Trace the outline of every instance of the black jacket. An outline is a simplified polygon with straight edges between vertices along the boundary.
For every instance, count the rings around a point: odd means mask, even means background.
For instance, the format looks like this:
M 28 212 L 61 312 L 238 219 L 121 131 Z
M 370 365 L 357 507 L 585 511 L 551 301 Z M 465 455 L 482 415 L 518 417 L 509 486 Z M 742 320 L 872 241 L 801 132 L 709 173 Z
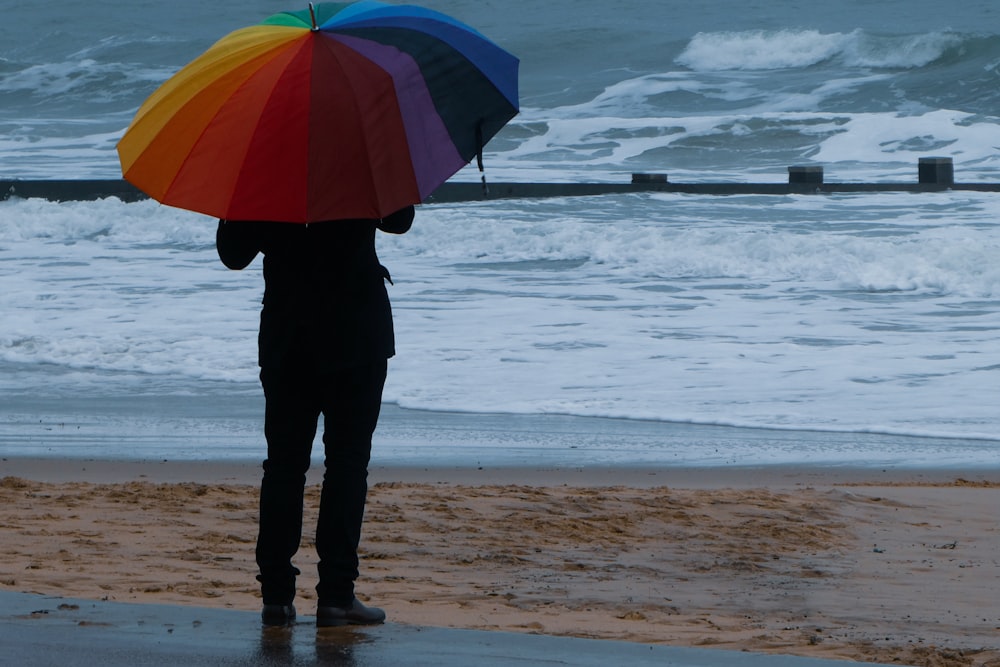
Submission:
M 263 272 L 265 284 L 259 336 L 259 363 L 261 367 L 329 371 L 385 359 L 394 355 L 394 335 L 390 305 L 384 282 L 390 274 L 379 262 L 375 249 L 375 229 L 391 233 L 406 233 L 412 224 L 414 210 L 412 205 L 381 220 L 339 220 L 308 224 L 220 220 L 217 232 L 217 248 L 221 260 L 230 269 L 244 269 L 260 251 L 264 256 Z

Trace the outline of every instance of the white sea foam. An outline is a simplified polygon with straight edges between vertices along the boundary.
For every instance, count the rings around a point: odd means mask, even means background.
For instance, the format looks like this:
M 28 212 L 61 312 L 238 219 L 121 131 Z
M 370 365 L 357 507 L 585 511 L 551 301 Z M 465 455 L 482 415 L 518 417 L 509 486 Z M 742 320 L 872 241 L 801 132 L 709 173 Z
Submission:
M 982 220 L 1000 212 L 990 194 L 943 193 L 834 197 L 724 198 L 713 203 L 699 197 L 663 195 L 422 207 L 411 234 L 380 238 L 382 257 L 397 281 L 392 291 L 399 347 L 385 397 L 404 407 L 451 411 L 571 414 L 751 426 L 888 432 L 943 436 L 994 437 L 993 376 L 1000 345 L 1000 235 Z M 60 205 L 31 200 L 0 204 L 0 273 L 6 289 L 0 297 L 0 364 L 42 364 L 61 370 L 58 384 L 46 373 L 34 387 L 4 383 L 4 390 L 49 395 L 84 385 L 89 392 L 145 391 L 186 378 L 190 382 L 231 382 L 241 392 L 255 387 L 255 339 L 261 287 L 258 262 L 242 273 L 225 271 L 214 254 L 214 221 L 147 202 L 126 205 L 114 200 Z
M 676 181 L 748 180 L 748 174 L 770 172 L 772 176 L 753 180 L 787 180 L 787 165 L 801 163 L 800 152 L 809 152 L 808 162 L 827 166 L 830 181 L 915 182 L 919 158 L 931 155 L 952 157 L 957 180 L 968 182 L 996 179 L 1000 163 L 994 145 L 996 125 L 967 112 L 940 109 L 923 113 L 842 113 L 769 111 L 659 117 L 607 115 L 598 110 L 605 103 L 599 99 L 592 105 L 576 105 L 564 115 L 527 110 L 518 122 L 533 128 L 535 133 L 510 150 L 489 155 L 487 164 L 498 173 L 545 170 L 551 179 L 621 180 L 630 171 L 670 171 Z M 726 158 L 742 152 L 747 145 L 759 146 L 756 165 L 748 165 Z
M 816 30 L 780 30 L 774 31 L 725 32 L 721 33 L 700 33 L 694 36 L 683 53 L 676 59 L 679 63 L 697 71 L 713 71 L 738 69 L 751 70 L 763 70 L 810 66 L 828 59 L 843 50 L 846 36 L 839 34 L 823 34 Z
M 954 33 L 937 32 L 915 35 L 877 35 L 858 29 L 849 33 L 826 33 L 813 29 L 782 29 L 699 33 L 693 36 L 686 48 L 677 58 L 677 62 L 695 71 L 758 70 L 771 70 L 809 67 L 836 58 L 844 65 L 852 67 L 893 68 L 917 68 L 927 65 L 962 43 L 963 37 Z

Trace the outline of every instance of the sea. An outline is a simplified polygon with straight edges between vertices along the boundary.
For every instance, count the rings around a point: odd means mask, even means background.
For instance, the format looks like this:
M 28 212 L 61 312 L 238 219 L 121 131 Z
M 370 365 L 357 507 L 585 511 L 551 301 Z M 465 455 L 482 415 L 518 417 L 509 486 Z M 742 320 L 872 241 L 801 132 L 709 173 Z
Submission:
M 654 193 L 422 204 L 410 234 L 379 237 L 379 254 L 396 282 L 390 288 L 397 335 L 373 457 L 375 464 L 433 465 L 828 466 L 1000 468 L 1000 193 L 956 191 L 722 196 Z M 823 3 L 788 0 L 429 0 L 423 4 L 470 24 L 520 58 L 521 113 L 485 148 L 487 182 L 629 182 L 633 173 L 665 173 L 672 182 L 787 182 L 789 166 L 823 166 L 826 182 L 915 182 L 920 157 L 951 157 L 958 183 L 1000 181 L 1000 5 L 993 0 L 839 0 Z M 260 258 L 244 271 L 229 271 L 217 260 L 214 219 L 147 201 L 98 200 L 61 203 L 14 197 L 0 203 L 0 456 L 246 460 L 263 456 L 262 406 L 255 352 L 262 282 Z M 142 100 L 222 35 L 292 6 L 270 0 L 101 0 L 52 6 L 4 0 L 0 36 L 0 179 L 120 179 L 115 146 Z M 479 181 L 473 164 L 452 180 Z

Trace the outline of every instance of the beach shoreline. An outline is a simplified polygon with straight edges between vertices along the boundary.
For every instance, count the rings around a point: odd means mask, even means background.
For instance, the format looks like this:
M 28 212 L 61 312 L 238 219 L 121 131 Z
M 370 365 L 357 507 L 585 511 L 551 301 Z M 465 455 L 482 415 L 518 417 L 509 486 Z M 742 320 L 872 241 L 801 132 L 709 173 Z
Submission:
M 929 485 L 948 484 L 957 479 L 990 482 L 1000 480 L 1000 467 L 908 467 L 893 465 L 778 464 L 701 466 L 642 464 L 560 466 L 540 465 L 387 465 L 374 462 L 369 467 L 369 482 L 493 484 L 522 484 L 548 486 L 633 486 L 639 488 L 662 486 L 701 488 L 801 487 L 813 482 L 824 485 Z M 2 455 L 0 459 L 0 477 L 13 476 L 43 482 L 73 482 L 112 483 L 125 481 L 255 484 L 260 482 L 262 459 L 238 458 L 216 459 L 131 459 L 84 457 Z M 307 475 L 308 483 L 320 483 L 322 476 L 322 463 L 314 461 Z
M 372 466 L 358 595 L 386 609 L 394 623 L 501 630 L 919 665 L 1000 665 L 1000 531 L 995 511 L 1000 505 L 1000 470 L 820 466 L 668 467 L 608 466 L 580 468 L 403 466 Z M 253 560 L 260 461 L 137 461 L 8 457 L 0 458 L 0 589 L 79 598 L 247 609 L 259 608 Z M 296 563 L 302 570 L 297 603 L 301 614 L 312 614 L 315 558 L 310 534 L 322 465 L 313 465 L 308 482 L 306 533 Z

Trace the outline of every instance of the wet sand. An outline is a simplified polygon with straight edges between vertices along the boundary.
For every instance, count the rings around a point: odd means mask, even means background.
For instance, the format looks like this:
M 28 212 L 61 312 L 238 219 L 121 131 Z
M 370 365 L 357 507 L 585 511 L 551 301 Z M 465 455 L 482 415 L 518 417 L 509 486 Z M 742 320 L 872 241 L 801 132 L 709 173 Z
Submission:
M 918 665 L 1000 665 L 1000 472 L 896 471 L 838 468 L 584 468 L 378 468 L 373 469 L 363 542 L 359 597 L 386 609 L 394 623 L 512 631 Z M 253 462 L 126 462 L 8 458 L 0 461 L 0 589 L 125 602 L 152 602 L 254 610 L 260 607 L 253 560 L 259 463 Z M 312 614 L 315 558 L 309 528 L 315 521 L 319 470 L 311 472 L 297 607 Z

